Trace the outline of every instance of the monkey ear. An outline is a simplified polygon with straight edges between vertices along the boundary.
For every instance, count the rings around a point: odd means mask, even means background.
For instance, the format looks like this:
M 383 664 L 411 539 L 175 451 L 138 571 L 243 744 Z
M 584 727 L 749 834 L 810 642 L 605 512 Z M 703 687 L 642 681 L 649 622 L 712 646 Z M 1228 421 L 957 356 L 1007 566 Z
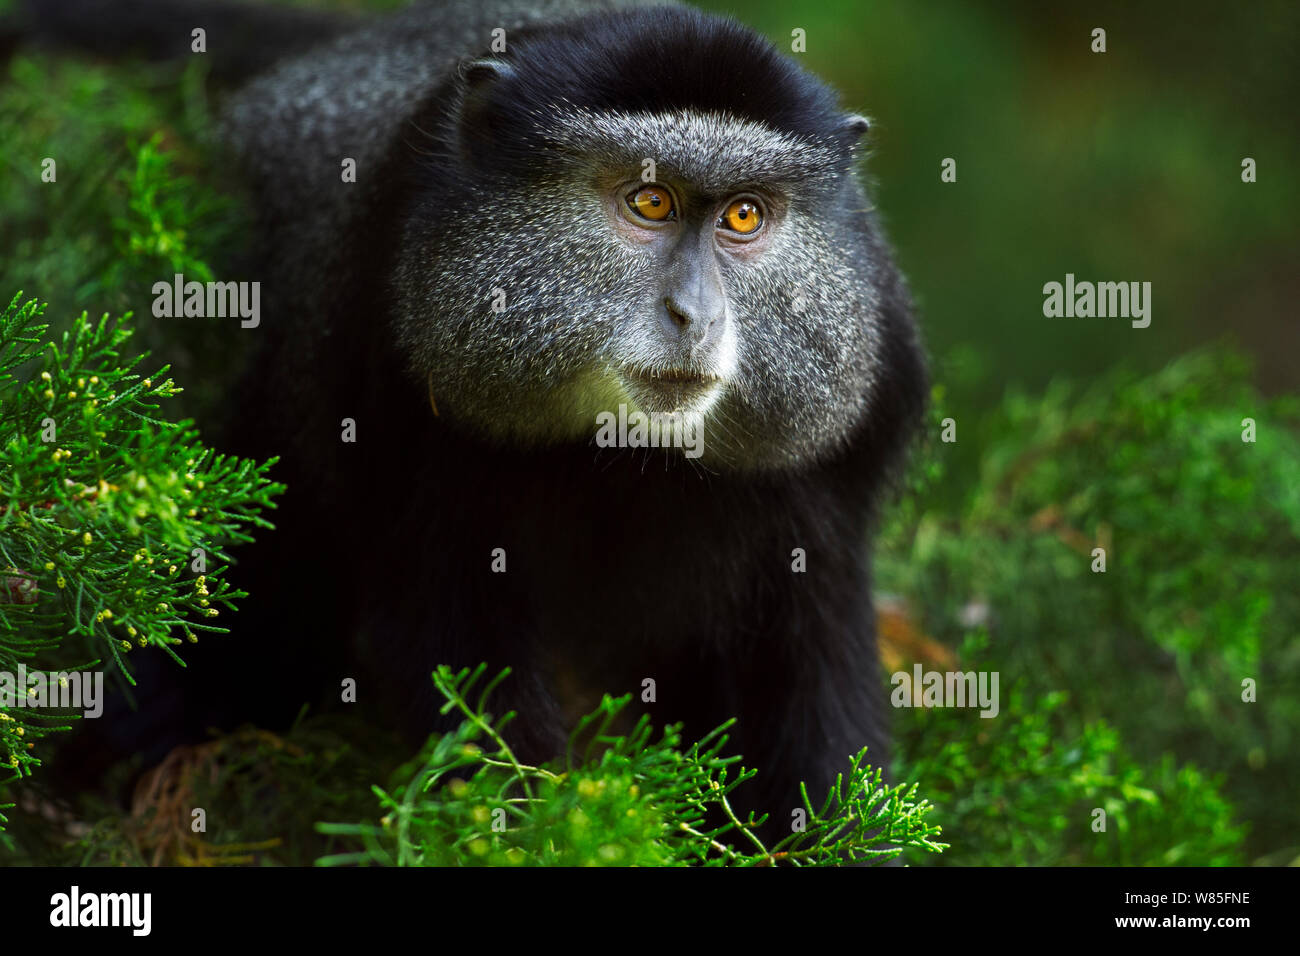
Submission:
M 503 60 L 488 58 L 464 59 L 456 68 L 463 87 L 462 95 L 457 110 L 456 121 L 460 136 L 463 155 L 469 160 L 476 146 L 483 145 L 492 138 L 493 131 L 492 112 L 490 108 L 494 93 L 500 85 L 515 78 L 517 74 L 516 67 Z
M 472 58 L 460 61 L 457 73 L 470 89 L 503 80 L 513 79 L 517 74 L 515 66 L 503 60 L 488 58 Z
M 851 145 L 868 133 L 871 127 L 871 122 L 869 118 L 860 114 L 848 114 L 844 118 L 841 130 L 843 138 Z
M 513 65 L 503 60 L 487 58 L 465 59 L 458 66 L 457 71 L 464 88 L 460 111 L 462 119 L 487 105 L 494 90 L 503 83 L 514 79 L 517 75 L 517 70 Z

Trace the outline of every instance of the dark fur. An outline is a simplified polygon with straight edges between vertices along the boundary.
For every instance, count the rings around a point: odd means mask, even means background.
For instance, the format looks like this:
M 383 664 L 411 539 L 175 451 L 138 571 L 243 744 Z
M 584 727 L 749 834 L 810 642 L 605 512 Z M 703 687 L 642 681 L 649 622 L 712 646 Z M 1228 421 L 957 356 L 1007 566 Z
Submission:
M 559 101 L 595 111 L 654 112 L 679 109 L 725 112 L 809 138 L 842 136 L 842 115 L 834 94 L 751 30 L 734 21 L 706 15 L 688 8 L 655 7 L 587 17 L 572 23 L 517 31 L 502 59 L 520 63 L 524 74 L 495 88 L 483 114 L 485 128 L 478 131 L 485 139 L 510 145 L 505 153 L 486 153 L 479 161 L 517 168 L 520 158 L 543 146 L 542 134 L 534 128 L 534 117 Z
M 355 17 L 267 5 L 251 17 L 248 6 L 232 0 L 171 0 L 161 5 L 158 0 L 27 0 L 23 10 L 22 31 L 28 39 L 60 46 L 68 46 L 104 56 L 138 55 L 162 61 L 190 55 L 193 28 L 204 28 L 209 51 L 221 51 L 211 58 L 215 80 L 232 83 L 261 71 L 289 55 L 306 50 L 356 25 Z
M 239 717 L 282 722 L 307 695 L 330 700 L 350 668 L 339 650 L 355 639 L 366 676 L 350 715 L 377 726 L 390 724 L 397 710 L 414 739 L 439 725 L 429 673 L 436 664 L 512 666 L 494 706 L 518 710 L 515 741 L 523 758 L 540 761 L 562 750 L 568 710 L 556 687 L 639 693 L 643 677 L 657 681 L 656 722 L 683 720 L 691 737 L 735 716 L 734 747 L 761 773 L 749 799 L 784 825 L 803 779 L 816 800 L 864 743 L 878 765 L 887 755 L 885 694 L 874 646 L 868 532 L 874 510 L 924 406 L 925 374 L 904 287 L 872 216 L 845 217 L 840 237 L 860 252 L 880 307 L 869 411 L 833 449 L 793 466 L 736 472 L 683 466 L 681 460 L 578 443 L 524 448 L 487 440 L 430 409 L 425 382 L 409 376 L 410 357 L 393 344 L 394 274 L 405 219 L 430 215 L 429 190 L 459 181 L 429 133 L 456 108 L 456 62 L 483 53 L 493 26 L 510 29 L 511 49 L 545 83 L 504 82 L 490 92 L 480 142 L 514 142 L 514 150 L 486 150 L 481 161 L 505 173 L 531 150 L 529 113 L 561 97 L 595 110 L 725 110 L 798 135 L 826 140 L 846 136 L 833 94 L 743 26 L 673 8 L 604 15 L 566 26 L 564 5 L 547 17 L 513 4 L 472 4 L 454 9 L 423 8 L 344 44 L 346 64 L 388 56 L 387 64 L 331 82 L 412 86 L 406 99 L 324 130 L 311 127 L 312 105 L 293 102 L 292 73 L 269 79 L 287 90 L 283 103 L 246 97 L 232 111 L 236 150 L 255 181 L 263 178 L 264 273 L 264 293 L 263 354 L 244 387 L 230 451 L 285 457 L 275 476 L 290 484 L 274 532 L 247 551 L 233 577 L 254 596 L 233 623 L 240 658 L 194 659 L 204 680 L 261 686 L 257 700 L 240 700 Z M 231 716 L 196 692 L 173 727 L 196 729 Z M 361 155 L 361 182 L 340 187 L 337 158 Z M 255 659 L 268 666 L 269 683 L 249 681 L 243 667 Z M 339 442 L 343 417 L 358 420 L 358 444 Z M 807 549 L 808 574 L 791 573 L 791 549 Z M 275 687 L 276 665 L 300 668 L 290 686 Z M 490 553 L 505 548 L 509 573 L 490 573 Z M 436 204 L 453 209 L 462 197 L 448 194 Z

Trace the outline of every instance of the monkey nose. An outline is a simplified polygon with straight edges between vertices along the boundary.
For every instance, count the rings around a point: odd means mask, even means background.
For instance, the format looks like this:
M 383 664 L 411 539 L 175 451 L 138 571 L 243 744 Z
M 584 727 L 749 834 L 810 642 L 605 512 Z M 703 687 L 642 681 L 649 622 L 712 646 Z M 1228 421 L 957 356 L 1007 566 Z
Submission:
M 687 328 L 692 322 L 691 318 L 684 309 L 675 302 L 671 297 L 664 298 L 664 304 L 671 320 L 681 329 Z
M 690 304 L 668 295 L 663 301 L 666 320 L 664 324 L 665 331 L 674 344 L 684 345 L 688 348 L 694 348 L 712 339 L 716 338 L 723 324 L 721 320 L 725 311 L 723 307 L 713 308 L 704 303 Z

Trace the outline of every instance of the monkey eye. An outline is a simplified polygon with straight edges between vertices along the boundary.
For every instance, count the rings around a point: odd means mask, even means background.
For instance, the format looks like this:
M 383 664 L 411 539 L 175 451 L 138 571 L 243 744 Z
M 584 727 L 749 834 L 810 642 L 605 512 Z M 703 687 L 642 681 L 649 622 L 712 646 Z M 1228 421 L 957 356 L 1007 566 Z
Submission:
M 655 185 L 647 185 L 626 196 L 627 205 L 640 217 L 657 222 L 675 218 L 675 210 L 672 195 L 665 188 Z
M 717 226 L 742 235 L 751 235 L 757 231 L 762 224 L 763 218 L 760 208 L 754 201 L 747 199 L 736 199 L 729 204 L 717 222 Z

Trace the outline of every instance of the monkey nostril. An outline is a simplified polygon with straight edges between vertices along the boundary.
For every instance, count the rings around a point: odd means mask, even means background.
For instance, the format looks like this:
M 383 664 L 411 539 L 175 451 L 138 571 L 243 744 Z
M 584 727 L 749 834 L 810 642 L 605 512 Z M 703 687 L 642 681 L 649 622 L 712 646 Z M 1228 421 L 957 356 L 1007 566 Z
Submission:
M 670 298 L 665 298 L 664 303 L 669 315 L 676 324 L 684 328 L 691 324 L 691 320 L 687 313 L 683 310 Z

